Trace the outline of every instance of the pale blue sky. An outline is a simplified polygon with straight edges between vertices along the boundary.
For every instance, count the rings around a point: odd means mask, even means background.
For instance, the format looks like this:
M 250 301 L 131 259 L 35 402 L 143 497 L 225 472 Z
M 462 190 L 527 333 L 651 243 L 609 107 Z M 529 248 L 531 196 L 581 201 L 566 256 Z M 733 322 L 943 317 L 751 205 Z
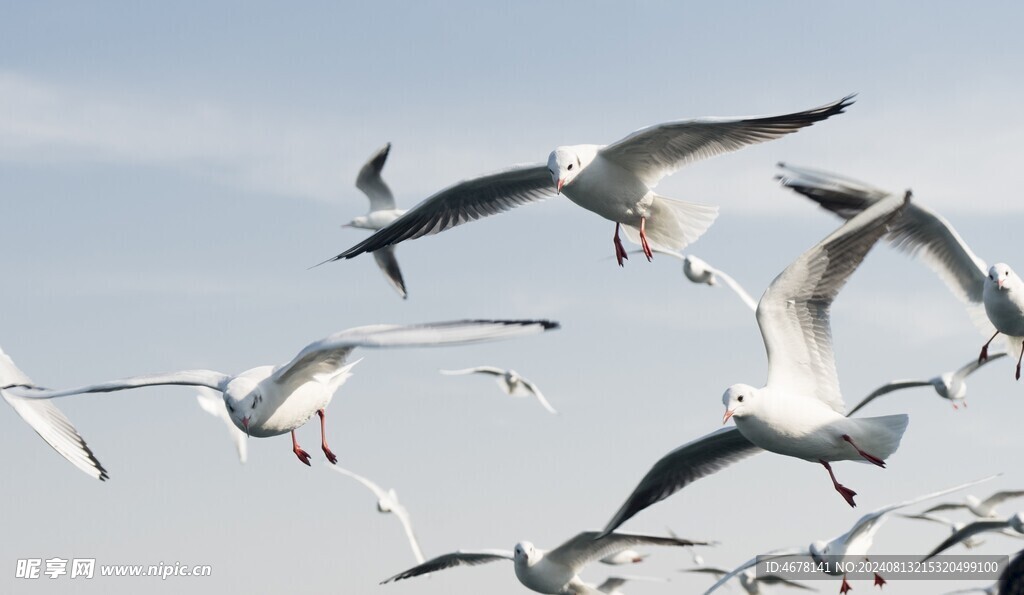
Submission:
M 838 224 L 780 189 L 773 180 L 777 160 L 837 171 L 895 191 L 910 186 L 921 201 L 946 213 L 982 258 L 1024 267 L 1012 230 L 1024 224 L 1022 151 L 1020 6 L 953 3 L 505 3 L 194 3 L 154 4 L 7 2 L 0 11 L 0 271 L 0 344 L 37 383 L 64 386 L 153 371 L 206 367 L 230 372 L 287 360 L 305 344 L 340 329 L 378 322 L 416 322 L 468 317 L 547 317 L 563 322 L 559 332 L 485 347 L 369 353 L 327 411 L 329 436 L 342 465 L 395 488 L 411 513 L 427 556 L 463 548 L 508 548 L 523 538 L 549 549 L 580 530 L 602 527 L 650 465 L 668 450 L 719 427 L 722 391 L 733 382 L 763 383 L 766 364 L 754 318 L 730 294 L 686 284 L 675 261 L 630 261 L 621 271 L 610 261 L 613 224 L 556 199 L 398 247 L 411 298 L 403 303 L 385 283 L 370 258 L 306 269 L 365 237 L 337 227 L 367 207 L 352 182 L 361 163 L 384 142 L 394 143 L 384 174 L 401 206 L 411 206 L 442 186 L 514 163 L 542 161 L 556 144 L 611 142 L 637 128 L 669 119 L 791 112 L 859 93 L 848 113 L 781 140 L 687 167 L 658 186 L 664 195 L 721 205 L 722 216 L 691 251 L 730 272 L 756 295 L 794 258 Z M 11 411 L 0 412 L 0 464 L 8 478 L 1 495 L 0 592 L 290 591 L 401 594 L 524 593 L 509 565 L 459 569 L 379 588 L 375 583 L 413 564 L 396 521 L 376 513 L 370 495 L 335 473 L 297 463 L 286 437 L 250 441 L 250 463 L 239 467 L 219 424 L 198 409 L 188 388 L 169 388 L 65 399 L 61 403 L 112 475 L 105 485 L 89 479 L 52 453 Z M 891 396 L 865 413 L 910 412 L 911 427 L 888 469 L 837 464 L 839 479 L 860 493 L 856 512 L 845 506 L 818 465 L 765 454 L 696 483 L 622 527 L 721 541 L 703 556 L 710 565 L 731 566 L 760 551 L 832 537 L 878 506 L 998 471 L 1007 473 L 989 488 L 1019 488 L 1024 480 L 1009 456 L 1020 449 L 1021 386 L 1001 362 L 971 378 L 968 410 L 957 412 L 926 391 Z M 983 340 L 946 288 L 917 262 L 880 246 L 839 297 L 833 316 L 839 373 L 848 405 L 893 377 L 931 376 L 974 358 Z M 99 563 L 212 563 L 211 578 L 14 582 L 18 557 L 96 557 Z M 529 402 L 506 400 L 488 380 L 439 376 L 438 367 L 512 366 L 538 383 L 562 415 L 555 418 Z M 685 552 L 659 551 L 630 574 L 672 575 L 672 584 L 627 584 L 630 594 L 696 593 L 709 582 L 674 572 L 690 562 Z M 893 519 L 876 540 L 879 553 L 912 553 L 934 544 L 944 531 Z M 886 592 L 934 594 L 937 584 L 898 583 Z M 993 536 L 982 551 L 1010 553 L 1018 544 Z M 318 434 L 312 425 L 298 434 L 311 453 Z M 584 575 L 598 583 L 609 569 L 595 566 Z

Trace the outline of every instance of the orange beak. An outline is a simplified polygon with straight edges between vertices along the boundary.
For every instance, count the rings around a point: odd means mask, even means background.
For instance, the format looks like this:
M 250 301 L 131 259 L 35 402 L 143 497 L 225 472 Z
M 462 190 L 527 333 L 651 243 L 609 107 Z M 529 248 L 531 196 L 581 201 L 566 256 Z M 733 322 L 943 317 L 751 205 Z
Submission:
M 561 191 L 564 184 L 564 179 L 560 179 L 557 181 L 556 188 L 556 194 L 560 194 Z
M 726 410 L 723 417 L 722 423 L 724 426 L 733 415 L 734 412 L 731 410 Z

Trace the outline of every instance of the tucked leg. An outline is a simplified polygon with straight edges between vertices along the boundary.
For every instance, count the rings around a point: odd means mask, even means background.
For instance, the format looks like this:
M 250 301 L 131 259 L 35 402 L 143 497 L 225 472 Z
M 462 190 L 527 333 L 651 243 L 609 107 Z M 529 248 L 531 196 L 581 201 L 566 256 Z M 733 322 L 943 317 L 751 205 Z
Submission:
M 856 492 L 838 483 L 829 463 L 823 460 L 818 461 L 825 467 L 828 472 L 836 490 L 838 492 L 842 495 L 848 504 L 852 507 L 856 506 L 854 499 Z M 845 582 L 845 576 L 844 578 L 844 584 Z
M 978 363 L 980 364 L 988 359 L 988 348 L 990 344 L 1000 333 L 1000 331 L 996 331 L 993 335 L 983 346 L 980 353 Z
M 616 225 L 613 241 L 615 248 L 615 253 L 618 264 L 621 268 L 623 265 L 623 261 L 628 260 L 628 256 L 619 236 L 620 225 L 618 222 Z
M 863 458 L 876 465 L 885 468 L 885 461 L 867 453 L 860 449 L 852 440 L 848 434 L 842 435 L 842 439 L 852 445 Z
M 649 262 L 652 260 L 653 254 L 651 249 L 648 243 L 645 232 L 645 227 L 646 217 L 641 217 L 640 234 L 641 243 L 644 253 L 646 257 Z
M 329 448 L 326 441 L 325 424 L 325 411 L 322 409 L 317 411 L 317 413 L 320 419 L 322 442 L 322 449 L 327 458 L 332 464 L 336 464 L 337 458 Z
M 305 451 L 301 448 L 297 442 L 294 430 L 291 433 L 293 444 L 293 451 L 300 460 L 309 467 L 311 465 L 310 460 L 310 455 Z

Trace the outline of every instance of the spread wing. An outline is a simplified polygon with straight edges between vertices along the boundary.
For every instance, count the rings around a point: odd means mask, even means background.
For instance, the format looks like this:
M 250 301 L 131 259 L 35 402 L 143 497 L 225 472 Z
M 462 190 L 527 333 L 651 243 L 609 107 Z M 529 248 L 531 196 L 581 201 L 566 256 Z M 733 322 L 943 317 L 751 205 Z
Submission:
M 637 513 L 677 492 L 696 480 L 716 472 L 744 458 L 762 450 L 747 439 L 734 427 L 721 429 L 676 448 L 654 464 L 606 526 L 603 533 L 608 534 Z
M 553 195 L 553 185 L 550 173 L 544 164 L 515 167 L 458 183 L 443 190 L 426 199 L 387 226 L 351 248 L 323 262 L 352 258 L 365 252 L 372 252 L 403 241 L 441 232 L 461 224 L 505 211 L 526 203 L 538 201 Z
M 990 362 L 1006 356 L 1008 354 L 1004 352 L 1000 352 L 989 355 L 989 357 L 983 361 L 979 362 L 977 358 L 974 358 L 955 372 L 954 376 L 962 381 L 966 377 L 974 372 L 982 366 Z
M 211 415 L 221 420 L 225 425 L 235 447 L 240 463 L 246 463 L 247 457 L 248 435 L 237 428 L 231 418 L 226 407 L 222 394 L 206 387 L 198 387 L 197 401 L 202 409 Z
M 987 498 L 982 502 L 983 506 L 989 506 L 994 507 L 1007 500 L 1024 496 L 1024 491 L 1001 491 L 993 494 Z
M 662 123 L 636 131 L 622 139 L 601 149 L 599 154 L 634 172 L 649 186 L 653 186 L 665 176 L 694 161 L 737 150 L 745 146 L 776 139 L 843 112 L 853 101 L 852 95 L 832 103 L 806 111 L 776 116 L 729 118 L 701 118 Z
M 496 367 L 488 366 L 478 366 L 478 367 L 456 370 L 440 370 L 440 373 L 444 375 L 465 375 L 477 373 L 495 376 L 502 376 L 505 374 L 505 370 Z
M 930 382 L 926 381 L 910 380 L 902 380 L 900 381 L 893 381 L 878 388 L 870 394 L 847 413 L 847 417 L 851 416 L 857 411 L 862 408 L 870 402 L 880 396 L 894 391 L 912 387 L 929 386 Z
M 417 566 L 393 576 L 381 582 L 382 584 L 414 577 L 458 566 L 473 566 L 501 560 L 513 560 L 514 556 L 511 551 L 499 550 L 481 550 L 479 551 L 459 551 L 439 556 Z
M 715 268 L 715 276 L 720 279 L 740 297 L 740 298 L 751 310 L 756 311 L 757 305 L 757 301 L 737 282 L 729 275 Z
M 206 387 L 223 392 L 232 377 L 226 374 L 209 370 L 187 370 L 183 371 L 137 376 L 69 389 L 55 390 L 46 389 L 37 390 L 26 393 L 19 392 L 15 394 L 28 398 L 42 398 L 47 399 L 80 394 L 110 392 L 151 386 L 172 385 L 195 386 Z
M 557 415 L 558 413 L 550 404 L 537 386 L 532 382 L 524 378 L 520 378 L 520 382 L 525 386 L 528 391 L 533 394 L 542 407 L 549 412 Z
M 1008 522 L 1004 520 L 984 520 L 971 523 L 956 531 L 932 550 L 922 561 L 927 560 L 939 554 L 949 548 L 978 534 L 989 531 L 998 531 L 1004 529 L 1008 526 Z
M 372 252 L 372 253 L 377 264 L 386 277 L 389 282 L 401 296 L 403 299 L 407 299 L 407 291 L 398 262 L 395 256 L 395 246 L 389 246 Z
M 904 199 L 890 197 L 877 203 L 849 221 L 794 261 L 773 281 L 760 300 L 757 311 L 757 318 L 769 358 L 768 386 L 782 394 L 818 398 L 842 414 L 844 409 L 837 376 L 831 338 L 830 309 L 832 302 L 873 245 L 887 230 L 887 224 L 897 216 L 909 196 L 909 191 Z
M 707 542 L 701 542 L 671 537 L 667 537 L 620 533 L 612 533 L 602 534 L 596 531 L 582 532 L 545 554 L 545 558 L 574 569 L 578 572 L 589 563 L 604 557 L 635 546 L 680 546 L 707 545 Z
M 392 144 L 388 143 L 380 149 L 365 163 L 358 173 L 355 186 L 364 193 L 370 199 L 370 211 L 391 210 L 395 208 L 395 200 L 390 189 L 380 176 Z

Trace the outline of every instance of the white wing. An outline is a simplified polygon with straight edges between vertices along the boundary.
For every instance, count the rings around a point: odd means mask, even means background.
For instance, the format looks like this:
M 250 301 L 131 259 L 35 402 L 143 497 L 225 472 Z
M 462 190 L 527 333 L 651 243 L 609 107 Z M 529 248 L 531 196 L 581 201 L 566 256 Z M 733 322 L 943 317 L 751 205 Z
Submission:
M 634 546 L 679 546 L 708 545 L 708 542 L 694 541 L 672 537 L 667 537 L 619 533 L 611 533 L 605 534 L 595 531 L 582 532 L 545 554 L 546 558 L 579 571 L 590 562 Z
M 847 417 L 851 416 L 870 402 L 876 398 L 885 394 L 901 389 L 931 385 L 930 381 L 916 380 L 900 380 L 888 383 L 878 388 L 871 393 L 847 413 Z
M 987 498 L 982 503 L 982 505 L 988 507 L 994 507 L 1007 500 L 1024 496 L 1024 491 L 1001 491 L 993 494 Z
M 389 246 L 372 252 L 375 260 L 378 266 L 385 275 L 389 282 L 401 296 L 405 300 L 408 294 L 395 254 L 395 246 Z
M 609 533 L 637 513 L 677 492 L 696 480 L 719 471 L 727 466 L 762 450 L 747 439 L 734 427 L 721 429 L 676 448 L 654 464 L 606 526 L 603 533 Z
M 237 428 L 231 419 L 226 407 L 222 394 L 206 387 L 198 387 L 197 400 L 201 408 L 211 415 L 221 420 L 225 425 L 235 447 L 240 463 L 244 464 L 247 460 L 247 448 L 248 442 L 246 434 Z
M 202 386 L 223 392 L 232 377 L 219 372 L 208 370 L 187 370 L 176 372 L 137 376 L 69 389 L 55 390 L 45 389 L 23 393 L 19 391 L 14 394 L 28 398 L 43 398 L 47 399 L 79 394 L 108 392 L 152 386 L 167 385 Z
M 966 304 L 973 322 L 984 332 L 991 334 L 994 330 L 985 313 L 982 301 L 983 290 L 988 268 L 984 261 L 977 257 L 946 219 L 921 205 L 914 202 L 906 208 L 902 217 L 892 225 L 886 240 L 897 248 L 919 258 L 940 276 L 954 294 Z M 848 219 L 884 198 L 888 193 L 863 183 L 830 173 L 806 168 L 799 168 L 779 164 L 787 173 L 779 177 L 784 185 L 813 200 L 826 209 Z
M 1008 354 L 1004 352 L 990 354 L 986 360 L 979 362 L 977 358 L 974 358 L 955 372 L 954 376 L 962 381 L 966 377 L 974 372 L 982 366 L 990 362 L 1006 356 Z
M 425 559 L 417 539 L 413 531 L 410 518 L 406 509 L 399 502 L 394 502 L 391 512 L 397 517 L 402 524 L 417 562 L 423 564 Z M 328 467 L 357 481 L 369 489 L 379 501 L 391 495 L 378 485 L 369 479 L 334 465 L 328 465 Z
M 519 166 L 457 183 L 429 197 L 388 225 L 353 247 L 323 262 L 329 262 L 345 258 L 350 258 L 407 240 L 441 232 L 461 224 L 505 211 L 520 205 L 541 200 L 554 194 L 554 187 L 550 173 L 544 165 Z
M 767 385 L 778 394 L 818 398 L 840 413 L 844 411 L 833 354 L 829 311 L 835 297 L 875 243 L 887 231 L 887 224 L 898 215 L 905 201 L 891 197 L 877 203 L 849 221 L 794 261 L 771 284 L 762 297 L 757 309 L 757 317 L 769 360 Z
M 439 556 L 424 563 L 382 581 L 381 584 L 414 577 L 453 567 L 468 565 L 473 566 L 501 560 L 514 560 L 513 552 L 504 550 L 460 551 Z
M 558 413 L 550 404 L 535 384 L 527 379 L 520 377 L 520 381 L 536 398 L 541 405 L 543 407 L 549 412 L 557 415 Z
M 720 279 L 734 291 L 740 298 L 751 310 L 756 311 L 757 303 L 749 293 L 737 282 L 729 275 L 715 268 L 715 276 Z
M 634 172 L 650 187 L 663 178 L 689 163 L 716 155 L 737 150 L 745 146 L 775 139 L 843 112 L 853 101 L 852 95 L 830 104 L 806 111 L 776 116 L 731 118 L 702 118 L 663 123 L 636 131 L 622 139 L 601 149 L 599 154 Z
M 440 373 L 444 375 L 465 375 L 477 373 L 498 376 L 502 376 L 507 372 L 500 368 L 489 366 L 479 366 L 477 367 L 455 370 L 440 370 Z
M 413 325 L 372 325 L 344 330 L 308 345 L 290 362 L 275 369 L 271 378 L 280 385 L 292 382 L 303 383 L 316 376 L 334 374 L 355 347 L 374 348 L 419 347 L 466 344 L 509 338 L 537 333 L 559 327 L 558 323 L 542 320 L 467 320 L 459 321 Z
M 395 208 L 395 202 L 392 192 L 381 177 L 381 172 L 390 150 L 392 144 L 388 143 L 380 149 L 363 165 L 357 176 L 356 185 L 370 200 L 370 211 L 391 210 Z

